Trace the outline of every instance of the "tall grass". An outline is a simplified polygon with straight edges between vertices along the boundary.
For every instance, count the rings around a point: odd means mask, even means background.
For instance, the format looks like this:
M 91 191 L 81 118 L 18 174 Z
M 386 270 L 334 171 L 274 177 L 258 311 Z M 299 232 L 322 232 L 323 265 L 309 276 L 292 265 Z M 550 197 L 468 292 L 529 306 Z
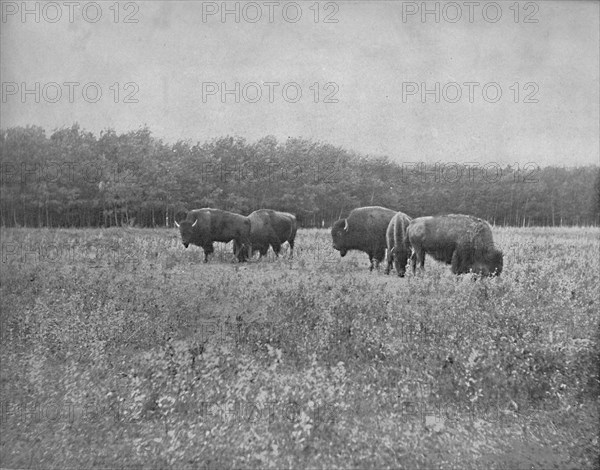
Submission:
M 207 265 L 200 248 L 184 249 L 175 230 L 110 229 L 104 230 L 2 229 L 1 316 L 2 463 L 4 467 L 158 467 L 381 468 L 593 468 L 597 461 L 599 322 L 600 232 L 593 228 L 496 228 L 495 237 L 506 256 L 502 277 L 475 281 L 469 276 L 453 277 L 448 267 L 427 258 L 425 274 L 403 278 L 369 271 L 367 255 L 355 252 L 342 259 L 331 247 L 330 234 L 324 230 L 300 230 L 293 260 L 287 254 L 242 264 L 235 262 L 231 246 L 221 246 Z

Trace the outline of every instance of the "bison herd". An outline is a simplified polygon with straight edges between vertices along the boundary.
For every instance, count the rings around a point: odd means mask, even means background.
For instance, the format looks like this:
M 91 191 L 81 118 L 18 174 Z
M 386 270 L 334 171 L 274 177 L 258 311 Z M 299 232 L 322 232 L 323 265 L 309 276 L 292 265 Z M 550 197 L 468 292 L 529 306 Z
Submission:
M 278 257 L 282 243 L 288 242 L 293 256 L 294 241 L 297 229 L 297 224 L 295 216 L 291 214 L 267 209 L 261 209 L 251 213 L 248 217 L 222 210 L 209 208 L 205 208 L 190 211 L 184 221 L 179 224 L 175 222 L 180 231 L 183 245 L 187 248 L 191 243 L 203 248 L 205 256 L 204 263 L 208 261 L 208 255 L 214 251 L 213 242 L 234 242 L 234 253 L 240 262 L 246 261 L 252 254 L 253 250 L 259 251 L 261 257 L 266 254 L 270 245 Z
M 413 219 L 404 213 L 376 206 L 353 209 L 347 218 L 336 221 L 331 230 L 333 246 L 343 258 L 351 249 L 368 253 L 371 271 L 386 258 L 386 275 L 394 268 L 399 277 L 404 277 L 409 258 L 414 274 L 418 265 L 424 270 L 425 253 L 451 266 L 452 274 L 462 274 L 471 272 L 487 276 L 500 275 L 503 268 L 503 254 L 494 244 L 490 225 L 484 220 L 472 216 L 455 214 L 421 217 Z M 218 209 L 206 208 L 190 211 L 184 221 L 176 225 L 180 231 L 183 245 L 187 248 L 191 243 L 203 248 L 206 262 L 209 254 L 214 251 L 213 242 L 233 242 L 235 255 L 240 262 L 244 262 L 257 250 L 264 257 L 270 245 L 278 257 L 283 242 L 288 241 L 292 257 L 297 227 L 295 215 L 263 208 L 252 213 L 247 217 Z

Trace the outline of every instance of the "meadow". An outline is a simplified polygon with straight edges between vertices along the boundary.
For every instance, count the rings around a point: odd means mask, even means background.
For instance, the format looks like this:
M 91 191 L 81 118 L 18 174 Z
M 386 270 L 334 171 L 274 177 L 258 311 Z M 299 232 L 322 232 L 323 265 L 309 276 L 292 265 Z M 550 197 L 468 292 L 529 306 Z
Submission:
M 198 247 L 183 248 L 176 229 L 2 229 L 1 310 L 1 466 L 11 468 L 254 468 L 569 469 L 598 468 L 600 230 L 596 228 L 497 228 L 493 235 L 506 257 L 500 278 L 474 280 L 471 275 L 453 277 L 448 267 L 427 258 L 424 274 L 402 278 L 368 270 L 368 255 L 354 251 L 342 259 L 332 247 L 329 230 L 300 229 L 293 260 L 285 248 L 283 257 L 235 263 L 231 247 L 220 245 L 207 265 Z

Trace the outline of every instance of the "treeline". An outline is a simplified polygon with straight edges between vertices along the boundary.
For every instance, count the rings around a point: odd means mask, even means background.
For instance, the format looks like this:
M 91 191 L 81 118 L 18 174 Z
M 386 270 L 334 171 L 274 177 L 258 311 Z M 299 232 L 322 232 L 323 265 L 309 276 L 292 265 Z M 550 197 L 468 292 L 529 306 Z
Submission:
M 596 166 L 573 168 L 539 167 L 535 164 L 506 166 L 462 162 L 424 165 L 413 155 L 402 163 L 395 163 L 386 158 L 370 158 L 329 144 L 303 139 L 289 139 L 282 143 L 269 135 L 252 144 L 240 137 L 225 137 L 202 143 L 178 142 L 171 145 L 153 137 L 147 128 L 119 135 L 112 130 L 103 131 L 98 137 L 75 126 L 53 132 L 49 137 L 42 128 L 33 126 L 11 128 L 0 132 L 1 193 L 0 214 L 2 226 L 54 227 L 171 226 L 189 210 L 204 207 L 214 207 L 244 214 L 266 207 L 296 213 L 301 226 L 328 226 L 357 206 L 378 205 L 401 210 L 413 216 L 455 212 L 476 215 L 499 225 L 598 225 L 600 221 L 600 169 Z

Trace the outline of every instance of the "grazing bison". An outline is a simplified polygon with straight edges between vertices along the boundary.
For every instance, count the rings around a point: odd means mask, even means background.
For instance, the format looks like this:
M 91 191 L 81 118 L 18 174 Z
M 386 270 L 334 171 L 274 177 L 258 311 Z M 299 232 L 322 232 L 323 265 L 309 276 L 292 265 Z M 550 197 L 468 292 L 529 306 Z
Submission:
M 293 257 L 294 242 L 297 230 L 297 223 L 296 218 L 293 214 L 275 211 L 270 209 L 260 209 L 251 213 L 248 217 L 251 223 L 250 242 L 250 247 L 252 251 L 259 251 L 261 257 L 267 254 L 270 245 L 277 256 L 279 256 L 281 245 L 287 241 L 290 247 L 290 256 Z M 248 254 L 246 249 L 246 256 Z
M 472 272 L 488 276 L 501 274 L 503 267 L 503 255 L 501 251 L 495 248 L 491 228 L 487 222 L 481 219 L 466 215 L 451 215 L 424 217 L 413 219 L 408 228 L 408 238 L 413 250 L 411 261 L 414 274 L 418 260 L 422 269 L 424 268 L 425 253 L 429 254 L 435 259 L 451 265 L 452 273 L 457 274 Z
M 398 276 L 404 277 L 406 269 L 407 262 L 411 251 L 410 244 L 408 240 L 407 229 L 412 219 L 403 212 L 398 212 L 391 220 L 387 228 L 386 236 L 387 244 L 387 264 L 385 273 L 389 274 L 393 263 Z
M 343 258 L 349 250 L 358 250 L 366 252 L 369 256 L 370 264 L 370 271 L 372 271 L 374 266 L 373 260 L 375 260 L 376 266 L 384 259 L 386 247 L 386 231 L 390 221 L 397 212 L 386 208 L 375 206 L 369 206 L 352 210 L 347 218 L 336 221 L 333 226 L 331 232 L 333 243 L 333 248 L 339 251 Z
M 228 242 L 234 239 L 234 251 L 237 257 L 240 262 L 247 261 L 243 250 L 249 243 L 251 225 L 248 218 L 237 214 L 217 209 L 207 208 L 191 210 L 187 215 L 186 220 L 180 223 L 174 222 L 180 231 L 183 245 L 187 248 L 191 244 L 202 247 L 205 255 L 204 262 L 208 262 L 208 254 L 214 253 L 213 242 Z

